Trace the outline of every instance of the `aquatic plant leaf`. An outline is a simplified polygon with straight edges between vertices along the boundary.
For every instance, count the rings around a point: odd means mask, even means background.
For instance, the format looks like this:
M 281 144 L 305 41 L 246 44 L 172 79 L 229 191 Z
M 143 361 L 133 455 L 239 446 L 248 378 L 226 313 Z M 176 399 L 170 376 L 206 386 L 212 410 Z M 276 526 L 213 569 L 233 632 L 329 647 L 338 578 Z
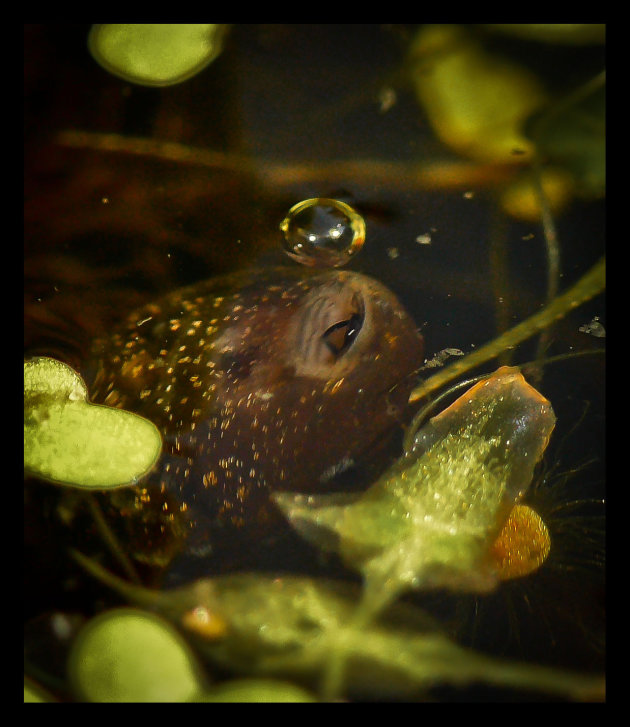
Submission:
M 573 103 L 570 99 L 564 99 L 533 116 L 525 125 L 525 133 L 536 144 L 539 154 L 553 163 L 560 165 L 572 174 L 580 192 L 585 196 L 598 197 L 605 195 L 606 177 L 606 103 L 605 84 L 602 77 L 593 80 L 594 89 L 589 94 L 587 86 L 583 96 Z M 582 96 L 582 89 L 578 89 L 575 96 Z
M 87 390 L 80 376 L 68 366 L 51 358 L 37 357 L 24 362 L 24 464 L 26 472 L 54 482 L 78 487 L 103 489 L 131 484 L 151 469 L 159 457 L 161 449 L 161 437 L 156 427 L 146 419 L 126 411 L 91 404 L 87 399 Z
M 490 377 L 477 384 L 417 433 L 413 447 L 364 493 L 349 503 L 340 503 L 336 495 L 318 497 L 277 492 L 275 499 L 290 521 L 306 538 L 323 547 L 337 550 L 348 565 L 362 571 L 368 591 L 393 593 L 410 588 L 444 587 L 458 590 L 484 592 L 496 586 L 498 576 L 489 551 L 513 507 L 529 486 L 535 466 L 545 449 L 555 423 L 555 417 L 548 401 L 527 384 L 517 369 L 502 367 Z
M 24 703 L 42 703 L 55 702 L 54 698 L 38 685 L 34 683 L 26 677 L 24 677 Z
M 200 696 L 195 698 L 194 701 L 208 702 L 251 703 L 301 703 L 317 701 L 314 696 L 305 690 L 289 682 L 270 679 L 243 678 L 231 680 L 215 687 L 207 690 Z
M 185 641 L 171 625 L 161 617 L 135 609 L 121 608 L 108 611 L 93 619 L 82 629 L 73 645 L 69 658 L 69 674 L 76 693 L 83 699 L 92 702 L 179 702 L 189 700 L 203 688 L 195 658 Z
M 295 576 L 278 577 L 262 574 L 239 574 L 206 579 L 169 591 L 156 591 L 128 584 L 85 557 L 74 554 L 88 571 L 138 606 L 156 610 L 180 627 L 192 609 L 201 608 L 220 615 L 226 626 L 222 635 L 205 638 L 195 630 L 187 632 L 198 651 L 221 668 L 256 678 L 285 678 L 318 684 L 332 653 L 341 653 L 348 663 L 343 685 L 355 694 L 373 697 L 414 695 L 437 685 L 465 685 L 480 681 L 503 687 L 530 689 L 575 698 L 602 698 L 603 678 L 491 658 L 460 647 L 438 631 L 432 620 L 422 611 L 408 604 L 395 604 L 371 623 L 358 626 L 355 617 L 360 592 L 346 585 Z M 200 699 L 206 699 L 213 689 L 206 689 Z
M 556 215 L 562 212 L 568 203 L 572 200 L 575 193 L 576 183 L 572 174 L 564 168 L 547 166 L 539 171 L 529 170 L 522 171 L 506 184 L 500 195 L 500 200 L 502 208 L 507 214 L 516 219 L 531 222 L 540 222 L 543 211 L 539 189 L 544 193 L 544 200 L 552 214 Z
M 426 25 L 419 30 L 410 48 L 411 80 L 417 97 L 438 137 L 452 149 L 468 157 L 487 162 L 510 163 L 523 160 L 534 148 L 522 132 L 521 125 L 530 115 L 545 102 L 546 96 L 538 79 L 525 68 L 488 53 L 464 27 L 455 25 Z
M 88 47 L 95 60 L 110 73 L 132 83 L 148 86 L 166 86 L 180 83 L 197 74 L 221 53 L 226 26 L 222 24 L 96 24 L 91 29 L 88 40 Z

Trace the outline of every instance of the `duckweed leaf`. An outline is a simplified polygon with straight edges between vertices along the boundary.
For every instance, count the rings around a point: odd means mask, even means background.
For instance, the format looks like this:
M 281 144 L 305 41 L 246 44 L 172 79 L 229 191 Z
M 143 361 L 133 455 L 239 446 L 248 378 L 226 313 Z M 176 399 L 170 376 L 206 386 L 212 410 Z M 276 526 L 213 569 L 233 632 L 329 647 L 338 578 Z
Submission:
M 96 61 L 110 73 L 132 83 L 148 86 L 166 86 L 180 83 L 197 74 L 221 53 L 226 26 L 221 24 L 96 24 L 91 29 L 88 40 L 89 50 Z
M 155 609 L 187 631 L 195 644 L 204 654 L 223 666 L 239 672 L 259 675 L 282 674 L 284 669 L 311 672 L 315 664 L 321 664 L 325 653 L 340 636 L 354 611 L 354 601 L 344 596 L 343 591 L 331 585 L 300 577 L 271 577 L 254 574 L 237 574 L 205 579 L 169 591 L 155 591 L 126 583 L 83 556 L 75 554 L 76 558 L 88 571 L 140 607 Z M 209 633 L 198 627 L 190 615 L 200 611 L 223 625 L 222 629 Z
M 169 591 L 155 591 L 128 584 L 85 557 L 76 554 L 77 559 L 92 574 L 136 604 L 155 609 L 180 626 L 191 609 L 200 608 L 220 615 L 226 625 L 223 635 L 206 638 L 196 631 L 188 632 L 197 650 L 220 667 L 258 679 L 285 678 L 318 684 L 332 654 L 341 654 L 348 663 L 343 686 L 356 694 L 373 698 L 419 694 L 436 685 L 463 685 L 479 682 L 505 687 L 537 690 L 544 693 L 581 698 L 603 698 L 603 678 L 491 658 L 460 647 L 436 629 L 430 618 L 420 610 L 407 604 L 396 604 L 371 623 L 359 626 L 355 619 L 359 592 L 340 584 L 293 576 L 277 577 L 260 574 L 239 574 L 206 579 Z M 215 688 L 206 689 L 194 699 L 210 700 Z M 217 688 L 216 697 L 222 690 L 237 687 L 238 683 Z
M 158 459 L 161 449 L 161 437 L 155 426 L 145 419 L 129 412 L 88 403 L 85 384 L 79 375 L 68 366 L 51 358 L 38 357 L 24 362 L 24 465 L 27 472 L 54 482 L 84 488 L 107 488 L 130 484 L 149 471 Z
M 167 621 L 153 614 L 134 609 L 121 608 L 108 611 L 88 623 L 79 634 L 70 653 L 69 662 L 70 678 L 78 695 L 84 700 L 94 702 L 179 702 L 189 700 L 203 688 L 195 660 L 185 641 Z
M 548 401 L 527 384 L 517 369 L 503 367 L 490 377 L 477 384 L 417 433 L 413 447 L 367 491 L 349 503 L 340 503 L 337 495 L 319 497 L 276 493 L 275 499 L 293 525 L 307 538 L 319 545 L 338 551 L 348 565 L 361 571 L 366 581 L 366 591 L 385 601 L 401 591 L 411 588 L 445 587 L 455 590 L 485 592 L 497 585 L 498 575 L 488 552 L 514 505 L 525 492 L 532 478 L 534 467 L 544 452 L 555 423 L 555 417 Z
M 538 79 L 525 68 L 505 59 L 488 53 L 464 27 L 455 25 L 425 25 L 418 32 L 412 43 L 410 52 L 411 78 L 416 95 L 436 135 L 448 146 L 462 155 L 481 161 L 507 163 L 522 160 L 533 150 L 533 145 L 522 133 L 521 124 L 546 101 L 546 95 Z

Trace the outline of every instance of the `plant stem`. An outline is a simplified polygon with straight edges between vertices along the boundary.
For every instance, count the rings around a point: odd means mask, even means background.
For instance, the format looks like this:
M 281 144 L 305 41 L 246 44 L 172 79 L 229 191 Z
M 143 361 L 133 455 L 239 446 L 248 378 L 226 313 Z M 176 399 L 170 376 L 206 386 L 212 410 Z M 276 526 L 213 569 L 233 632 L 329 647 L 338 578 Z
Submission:
M 603 256 L 588 272 L 569 289 L 555 298 L 544 308 L 480 348 L 455 362 L 416 387 L 411 393 L 408 403 L 414 403 L 479 365 L 493 359 L 505 349 L 516 346 L 544 329 L 557 320 L 563 317 L 570 311 L 597 295 L 605 289 L 606 279 L 605 259 Z

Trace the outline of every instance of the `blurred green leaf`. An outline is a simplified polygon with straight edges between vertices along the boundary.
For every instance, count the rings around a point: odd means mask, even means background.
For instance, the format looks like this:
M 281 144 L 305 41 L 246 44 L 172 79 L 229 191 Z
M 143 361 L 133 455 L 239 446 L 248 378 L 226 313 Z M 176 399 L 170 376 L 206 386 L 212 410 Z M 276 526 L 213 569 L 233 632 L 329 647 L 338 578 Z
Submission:
M 606 175 L 606 103 L 605 82 L 602 74 L 585 87 L 577 90 L 575 95 L 550 106 L 530 119 L 527 124 L 525 131 L 535 144 L 541 157 L 565 168 L 573 175 L 579 190 L 585 195 L 592 197 L 605 195 Z M 589 93 L 591 83 L 593 87 Z
M 256 703 L 292 703 L 313 702 L 318 701 L 305 690 L 289 682 L 269 679 L 236 679 L 207 690 L 193 701 L 239 703 L 243 702 Z
M 286 678 L 318 684 L 332 654 L 340 654 L 348 661 L 344 686 L 371 698 L 392 695 L 419 694 L 432 686 L 445 684 L 462 685 L 481 682 L 507 687 L 531 689 L 573 697 L 602 696 L 603 678 L 491 658 L 460 647 L 438 631 L 429 617 L 420 610 L 405 604 L 395 605 L 370 624 L 359 626 L 354 618 L 360 592 L 340 584 L 293 576 L 277 577 L 259 574 L 241 574 L 205 579 L 170 591 L 155 591 L 125 583 L 85 557 L 75 554 L 80 563 L 92 574 L 139 606 L 156 609 L 174 623 L 182 626 L 191 610 L 202 608 L 221 617 L 226 626 L 222 634 L 205 638 L 197 629 L 188 632 L 196 649 L 220 668 L 258 678 Z M 213 692 L 212 688 L 194 697 L 204 699 Z
M 546 102 L 546 94 L 538 78 L 527 69 L 505 58 L 489 53 L 465 27 L 456 25 L 427 25 L 421 27 L 410 46 L 410 61 L 411 81 L 417 97 L 437 136 L 448 146 L 460 154 L 483 162 L 522 163 L 532 151 L 532 145 L 522 132 L 522 123 Z
M 69 655 L 69 673 L 74 688 L 82 700 L 94 702 L 180 702 L 188 700 L 202 689 L 199 669 L 192 653 L 183 638 L 168 622 L 156 615 L 134 609 L 121 608 L 108 611 L 90 621 L 79 634 Z
M 24 680 L 24 703 L 44 703 L 53 702 L 56 700 L 38 685 L 34 683 L 29 679 L 25 677 Z
M 482 592 L 492 589 L 497 584 L 497 575 L 487 554 L 514 505 L 529 486 L 535 466 L 547 445 L 555 420 L 550 404 L 527 383 L 517 369 L 503 367 L 467 392 L 416 434 L 416 451 L 409 452 L 364 493 L 348 504 L 338 502 L 338 496 L 307 496 L 276 492 L 275 499 L 295 527 L 311 541 L 338 551 L 349 566 L 360 570 L 365 579 L 367 591 L 382 599 L 410 588 L 444 587 L 458 590 Z
M 157 429 L 151 422 L 130 412 L 92 404 L 87 401 L 86 387 L 80 376 L 68 366 L 51 358 L 39 357 L 24 362 L 24 465 L 27 472 L 54 482 L 84 488 L 106 488 L 132 484 L 151 469 L 159 457 L 161 449 L 161 438 Z
M 96 61 L 109 72 L 129 82 L 149 86 L 166 86 L 180 83 L 197 74 L 220 54 L 226 29 L 225 24 L 96 24 L 91 29 L 88 40 L 89 50 Z

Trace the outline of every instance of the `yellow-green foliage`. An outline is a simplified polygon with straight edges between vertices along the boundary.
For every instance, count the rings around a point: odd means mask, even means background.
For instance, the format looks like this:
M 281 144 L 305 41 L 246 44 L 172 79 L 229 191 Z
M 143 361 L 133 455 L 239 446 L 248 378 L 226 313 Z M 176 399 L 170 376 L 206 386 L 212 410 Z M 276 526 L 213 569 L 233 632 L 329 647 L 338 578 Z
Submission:
M 51 358 L 37 357 L 24 362 L 24 465 L 27 472 L 54 482 L 78 487 L 101 489 L 131 484 L 151 469 L 161 453 L 161 437 L 156 427 L 148 420 L 126 411 L 91 404 L 88 400 L 86 387 L 80 376 L 68 366 Z

